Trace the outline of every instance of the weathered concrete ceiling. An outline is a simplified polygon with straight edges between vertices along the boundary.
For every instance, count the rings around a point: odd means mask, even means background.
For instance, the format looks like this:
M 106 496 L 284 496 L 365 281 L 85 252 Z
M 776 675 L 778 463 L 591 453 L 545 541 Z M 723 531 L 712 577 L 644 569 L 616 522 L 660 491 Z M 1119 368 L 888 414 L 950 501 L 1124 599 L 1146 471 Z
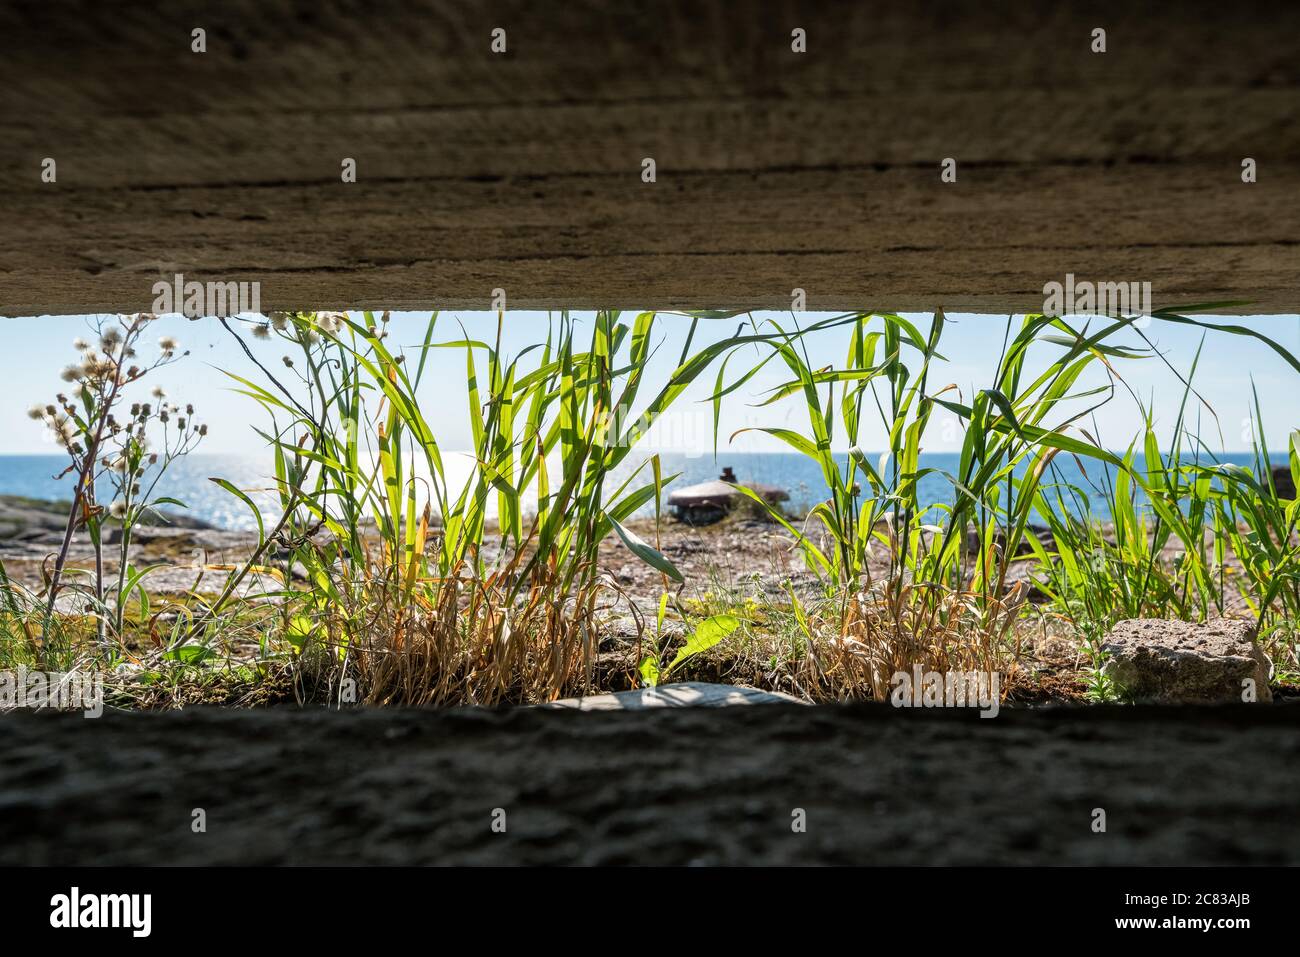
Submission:
M 505 288 L 510 306 L 785 306 L 799 286 L 811 307 L 1041 309 L 1043 284 L 1070 271 L 1084 279 L 1151 281 L 1156 305 L 1221 298 L 1254 300 L 1244 311 L 1280 312 L 1300 309 L 1300 6 L 1293 2 L 1057 5 L 976 3 L 804 4 L 793 2 L 667 3 L 248 0 L 130 4 L 10 0 L 0 12 L 0 314 L 147 309 L 158 278 L 261 281 L 263 307 L 486 307 L 493 288 Z M 1242 158 L 1258 161 L 1258 183 L 1241 183 Z M 944 157 L 958 160 L 956 184 L 939 181 Z M 1106 28 L 1107 53 L 1090 52 L 1092 28 Z M 493 27 L 508 31 L 505 55 L 490 52 Z M 793 28 L 807 30 L 807 54 L 790 51 Z M 357 183 L 341 182 L 342 158 L 356 158 Z M 657 183 L 641 182 L 642 158 L 657 160 Z M 191 52 L 193 28 L 207 29 L 207 53 Z M 43 158 L 56 159 L 57 182 L 41 182 Z

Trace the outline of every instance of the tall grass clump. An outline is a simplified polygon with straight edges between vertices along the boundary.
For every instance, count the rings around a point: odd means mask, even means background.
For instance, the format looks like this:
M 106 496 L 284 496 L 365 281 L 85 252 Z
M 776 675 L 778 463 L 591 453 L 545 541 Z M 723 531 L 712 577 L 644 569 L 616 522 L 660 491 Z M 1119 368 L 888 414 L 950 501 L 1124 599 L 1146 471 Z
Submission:
M 819 608 L 794 610 L 808 636 L 815 679 L 847 693 L 866 690 L 881 697 L 892 674 L 918 663 L 936 670 L 1007 670 L 1020 654 L 1017 621 L 1031 592 L 1048 601 L 1047 612 L 1069 623 L 1094 656 L 1107 629 L 1122 617 L 1167 616 L 1198 620 L 1225 612 L 1224 580 L 1237 570 L 1224 561 L 1230 549 L 1243 568 L 1235 580 L 1261 622 L 1278 613 L 1295 622 L 1296 504 L 1275 495 L 1267 451 L 1257 442 L 1255 470 L 1215 463 L 1187 420 L 1196 362 L 1186 380 L 1169 450 L 1162 453 L 1150 409 L 1142 409 L 1145 427 L 1124 454 L 1111 453 L 1088 428 L 1098 410 L 1125 389 L 1121 363 L 1160 357 L 1134 316 L 1092 317 L 1085 325 L 1039 314 L 1008 322 L 999 361 L 989 384 L 965 400 L 957 385 L 932 382 L 946 320 L 938 311 L 926 333 L 895 314 L 860 314 L 852 323 L 844 365 L 814 369 L 804 345 L 806 331 L 774 326 L 769 353 L 728 386 L 720 372 L 714 402 L 719 402 L 773 359 L 788 368 L 792 377 L 770 393 L 764 405 L 797 395 L 807 414 L 808 429 L 760 428 L 818 464 L 830 493 L 799 528 L 772 508 L 771 518 L 786 525 L 824 589 Z M 918 497 L 919 481 L 937 472 L 920 459 L 937 408 L 955 415 L 963 430 L 958 468 L 939 472 L 952 488 L 951 503 L 926 503 Z M 1155 322 L 1187 324 L 1260 339 L 1300 372 L 1300 363 L 1276 342 L 1244 327 L 1222 327 L 1181 314 L 1206 306 L 1155 313 Z M 1061 480 L 1056 460 L 1060 455 L 1099 466 L 1105 478 L 1091 493 Z M 868 454 L 861 446 L 864 424 L 873 412 L 887 439 L 883 455 Z M 1117 345 L 1118 335 L 1132 329 L 1146 345 Z M 1093 368 L 1105 373 L 1105 385 L 1080 386 Z M 1094 517 L 1091 505 L 1104 499 L 1111 522 Z M 814 640 L 818 625 L 831 636 L 824 644 Z M 831 453 L 834 445 L 849 446 L 847 457 Z
M 356 321 L 340 314 L 279 313 L 257 331 L 258 338 L 278 337 L 289 349 L 274 372 L 245 344 L 268 383 L 237 377 L 239 388 L 262 404 L 272 422 L 261 434 L 273 451 L 281 517 L 268 523 L 245 494 L 261 531 L 259 553 L 277 541 L 285 554 L 279 574 L 285 582 L 296 568 L 311 583 L 308 595 L 284 592 L 284 630 L 304 652 L 327 664 L 332 697 L 358 686 L 367 701 L 414 703 L 544 701 L 586 685 L 598 651 L 599 612 L 613 602 L 617 588 L 596 562 L 601 541 L 616 533 L 634 554 L 658 570 L 667 589 L 682 578 L 662 553 L 623 525 L 629 516 L 653 502 L 657 513 L 666 477 L 656 456 L 649 457 L 615 488 L 608 481 L 639 439 L 731 341 L 690 353 L 691 335 L 669 380 L 654 386 L 646 380 L 657 316 L 646 311 L 625 322 L 617 312 L 601 311 L 585 334 L 566 312 L 550 322 L 545 339 L 509 357 L 501 347 L 501 316 L 494 341 L 438 337 L 438 315 L 432 316 L 420 340 L 404 348 L 392 345 L 387 316 Z M 474 461 L 468 478 L 457 482 L 417 396 L 432 349 L 463 352 Z
M 1039 549 L 1038 587 L 1048 594 L 1096 660 L 1103 637 L 1118 619 L 1148 617 L 1194 620 L 1245 613 L 1255 618 L 1275 649 L 1294 658 L 1295 625 L 1300 619 L 1300 541 L 1297 537 L 1297 506 L 1294 496 L 1281 495 L 1274 477 L 1274 463 L 1263 440 L 1265 422 L 1256 394 L 1250 421 L 1252 465 L 1222 462 L 1200 432 L 1204 413 L 1217 423 L 1214 412 L 1195 390 L 1194 381 L 1205 338 L 1185 375 L 1179 373 L 1183 388 L 1169 437 L 1163 445 L 1156 436 L 1155 410 L 1138 401 L 1144 425 L 1120 457 L 1120 465 L 1086 488 L 1054 474 L 1055 481 L 1041 486 L 1035 510 L 1049 528 L 1048 550 Z M 1221 327 L 1170 312 L 1153 318 L 1260 339 L 1300 373 L 1296 357 L 1270 338 L 1240 326 Z M 1290 434 L 1285 472 L 1294 481 L 1300 474 L 1296 432 Z M 1103 503 L 1111 519 L 1104 523 L 1093 515 L 1093 503 Z
M 782 428 L 760 428 L 819 464 L 831 497 L 813 508 L 803 528 L 795 528 L 773 510 L 772 518 L 787 525 L 825 589 L 821 612 L 832 628 L 829 652 L 816 663 L 825 681 L 882 696 L 892 675 L 917 663 L 938 670 L 999 670 L 1015 659 L 1006 644 L 1025 588 L 1007 590 L 1009 564 L 1022 543 L 1044 471 L 1058 453 L 1110 456 L 1070 431 L 1086 409 L 1052 420 L 1059 407 L 1110 389 L 1078 391 L 1075 386 L 1084 371 L 1112 351 L 1104 341 L 1130 324 L 1126 319 L 1109 320 L 1096 331 L 1078 330 L 1057 317 L 1031 316 L 1007 336 L 992 383 L 965 402 L 955 384 L 935 388 L 930 379 L 947 320 L 937 311 L 926 335 L 907 319 L 893 314 L 861 314 L 852 322 L 846 360 L 841 368 L 813 368 L 799 331 L 776 327 L 770 354 L 748 373 L 777 358 L 793 376 L 770 393 L 768 403 L 799 394 L 808 415 L 808 434 Z M 943 474 L 955 491 L 952 504 L 921 502 L 919 481 L 936 470 L 921 465 L 921 454 L 936 407 L 951 411 L 966 427 L 957 472 Z M 866 418 L 873 413 L 883 427 L 889 445 L 878 458 L 861 449 Z M 1034 344 L 1053 348 L 1057 354 L 1042 373 L 1031 377 L 1025 373 L 1027 355 Z M 841 463 L 831 451 L 834 443 L 850 446 Z M 716 391 L 718 400 L 744 379 Z
M 1291 430 L 1284 463 L 1275 463 L 1264 441 L 1264 419 L 1257 394 L 1252 385 L 1252 468 L 1226 463 L 1194 463 L 1194 477 L 1212 509 L 1215 555 L 1218 565 L 1222 567 L 1225 545 L 1239 561 L 1243 572 L 1233 578 L 1237 589 L 1252 614 L 1266 627 L 1300 622 L 1300 538 L 1296 537 L 1300 520 L 1300 503 L 1292 492 L 1288 495 L 1279 490 L 1278 472 L 1290 479 L 1290 489 L 1300 488 L 1300 430 Z

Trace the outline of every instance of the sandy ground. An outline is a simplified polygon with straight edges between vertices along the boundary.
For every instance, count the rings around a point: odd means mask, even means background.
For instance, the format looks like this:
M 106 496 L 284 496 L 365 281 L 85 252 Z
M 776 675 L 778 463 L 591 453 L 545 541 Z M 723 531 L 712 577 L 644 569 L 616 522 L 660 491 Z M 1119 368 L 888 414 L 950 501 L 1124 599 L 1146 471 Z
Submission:
M 680 597 L 691 598 L 715 590 L 785 601 L 787 580 L 804 597 L 820 592 L 793 535 L 776 523 L 735 514 L 720 523 L 696 527 L 665 517 L 657 529 L 653 520 L 641 519 L 626 523 L 638 534 L 661 549 L 687 580 Z M 193 591 L 218 593 L 231 573 L 256 548 L 257 538 L 252 533 L 188 527 L 136 528 L 128 559 L 137 567 L 155 566 L 146 581 L 152 595 L 183 595 Z M 62 535 L 63 518 L 57 506 L 0 496 L 0 558 L 12 578 L 36 589 L 42 584 L 42 567 L 50 567 Z M 600 565 L 622 593 L 618 611 L 627 614 L 627 601 L 635 602 L 644 613 L 653 615 L 664 583 L 659 572 L 633 555 L 613 533 L 600 544 Z M 85 570 L 94 568 L 94 551 L 84 533 L 77 534 L 69 556 L 69 568 Z M 281 587 L 271 576 L 249 575 L 239 592 L 249 596 Z M 1029 576 L 1035 562 L 1024 555 L 1010 562 L 1007 579 L 1008 589 Z M 874 579 L 885 578 L 889 560 L 885 547 L 877 545 L 870 566 Z M 119 553 L 112 545 L 105 550 L 105 568 L 114 575 Z M 69 613 L 80 610 L 74 595 L 66 592 L 60 600 Z M 490 563 L 498 549 L 489 534 L 483 555 Z M 807 522 L 806 532 L 816 538 L 822 534 L 819 522 Z M 1164 557 L 1172 562 L 1178 549 L 1170 544 Z M 1229 598 L 1234 608 L 1239 604 L 1235 591 Z M 85 582 L 89 579 L 74 577 L 68 583 Z M 280 557 L 272 548 L 271 560 Z
M 1293 813 L 1300 782 L 1300 707 L 1284 705 L 1213 709 L 1104 707 L 1004 712 L 988 721 L 969 713 L 897 711 L 885 706 L 759 706 L 587 714 L 539 709 L 428 711 L 189 710 L 162 714 L 59 715 L 13 714 L 0 719 L 0 860 L 4 864 L 694 864 L 1300 864 L 1300 819 Z M 1106 833 L 1092 832 L 1095 808 L 1106 810 Z M 192 831 L 195 808 L 206 811 L 206 832 Z M 806 812 L 806 833 L 792 831 L 797 808 Z M 497 808 L 505 812 L 505 833 L 491 829 Z

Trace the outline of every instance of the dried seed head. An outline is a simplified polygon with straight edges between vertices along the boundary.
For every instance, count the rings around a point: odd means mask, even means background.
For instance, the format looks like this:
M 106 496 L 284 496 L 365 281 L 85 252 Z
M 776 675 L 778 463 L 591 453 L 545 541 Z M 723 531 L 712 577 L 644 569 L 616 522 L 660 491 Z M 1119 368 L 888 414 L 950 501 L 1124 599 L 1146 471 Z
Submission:
M 339 313 L 328 312 L 318 314 L 317 321 L 320 328 L 327 333 L 332 334 L 336 334 L 343 328 L 345 317 Z

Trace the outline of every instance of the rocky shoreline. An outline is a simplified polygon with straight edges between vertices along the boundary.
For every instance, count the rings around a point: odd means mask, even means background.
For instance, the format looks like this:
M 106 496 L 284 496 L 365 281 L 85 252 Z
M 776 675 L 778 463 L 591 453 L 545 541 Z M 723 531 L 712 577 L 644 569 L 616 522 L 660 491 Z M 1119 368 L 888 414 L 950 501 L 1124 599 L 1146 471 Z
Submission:
M 213 565 L 234 565 L 246 559 L 256 546 L 256 535 L 245 532 L 222 530 L 187 516 L 168 514 L 165 525 L 160 519 L 134 528 L 128 559 L 139 567 L 158 566 L 149 576 L 149 591 L 162 595 L 182 595 L 194 589 L 196 583 L 213 582 L 217 574 L 204 568 Z M 58 550 L 63 538 L 69 504 L 14 496 L 0 496 L 0 557 L 11 580 L 34 588 L 42 585 L 45 563 Z M 90 569 L 94 566 L 95 550 L 83 530 L 74 536 L 67 565 L 72 569 Z M 117 566 L 119 531 L 110 527 L 104 552 L 106 567 L 112 572 Z M 208 587 L 219 590 L 220 581 Z

